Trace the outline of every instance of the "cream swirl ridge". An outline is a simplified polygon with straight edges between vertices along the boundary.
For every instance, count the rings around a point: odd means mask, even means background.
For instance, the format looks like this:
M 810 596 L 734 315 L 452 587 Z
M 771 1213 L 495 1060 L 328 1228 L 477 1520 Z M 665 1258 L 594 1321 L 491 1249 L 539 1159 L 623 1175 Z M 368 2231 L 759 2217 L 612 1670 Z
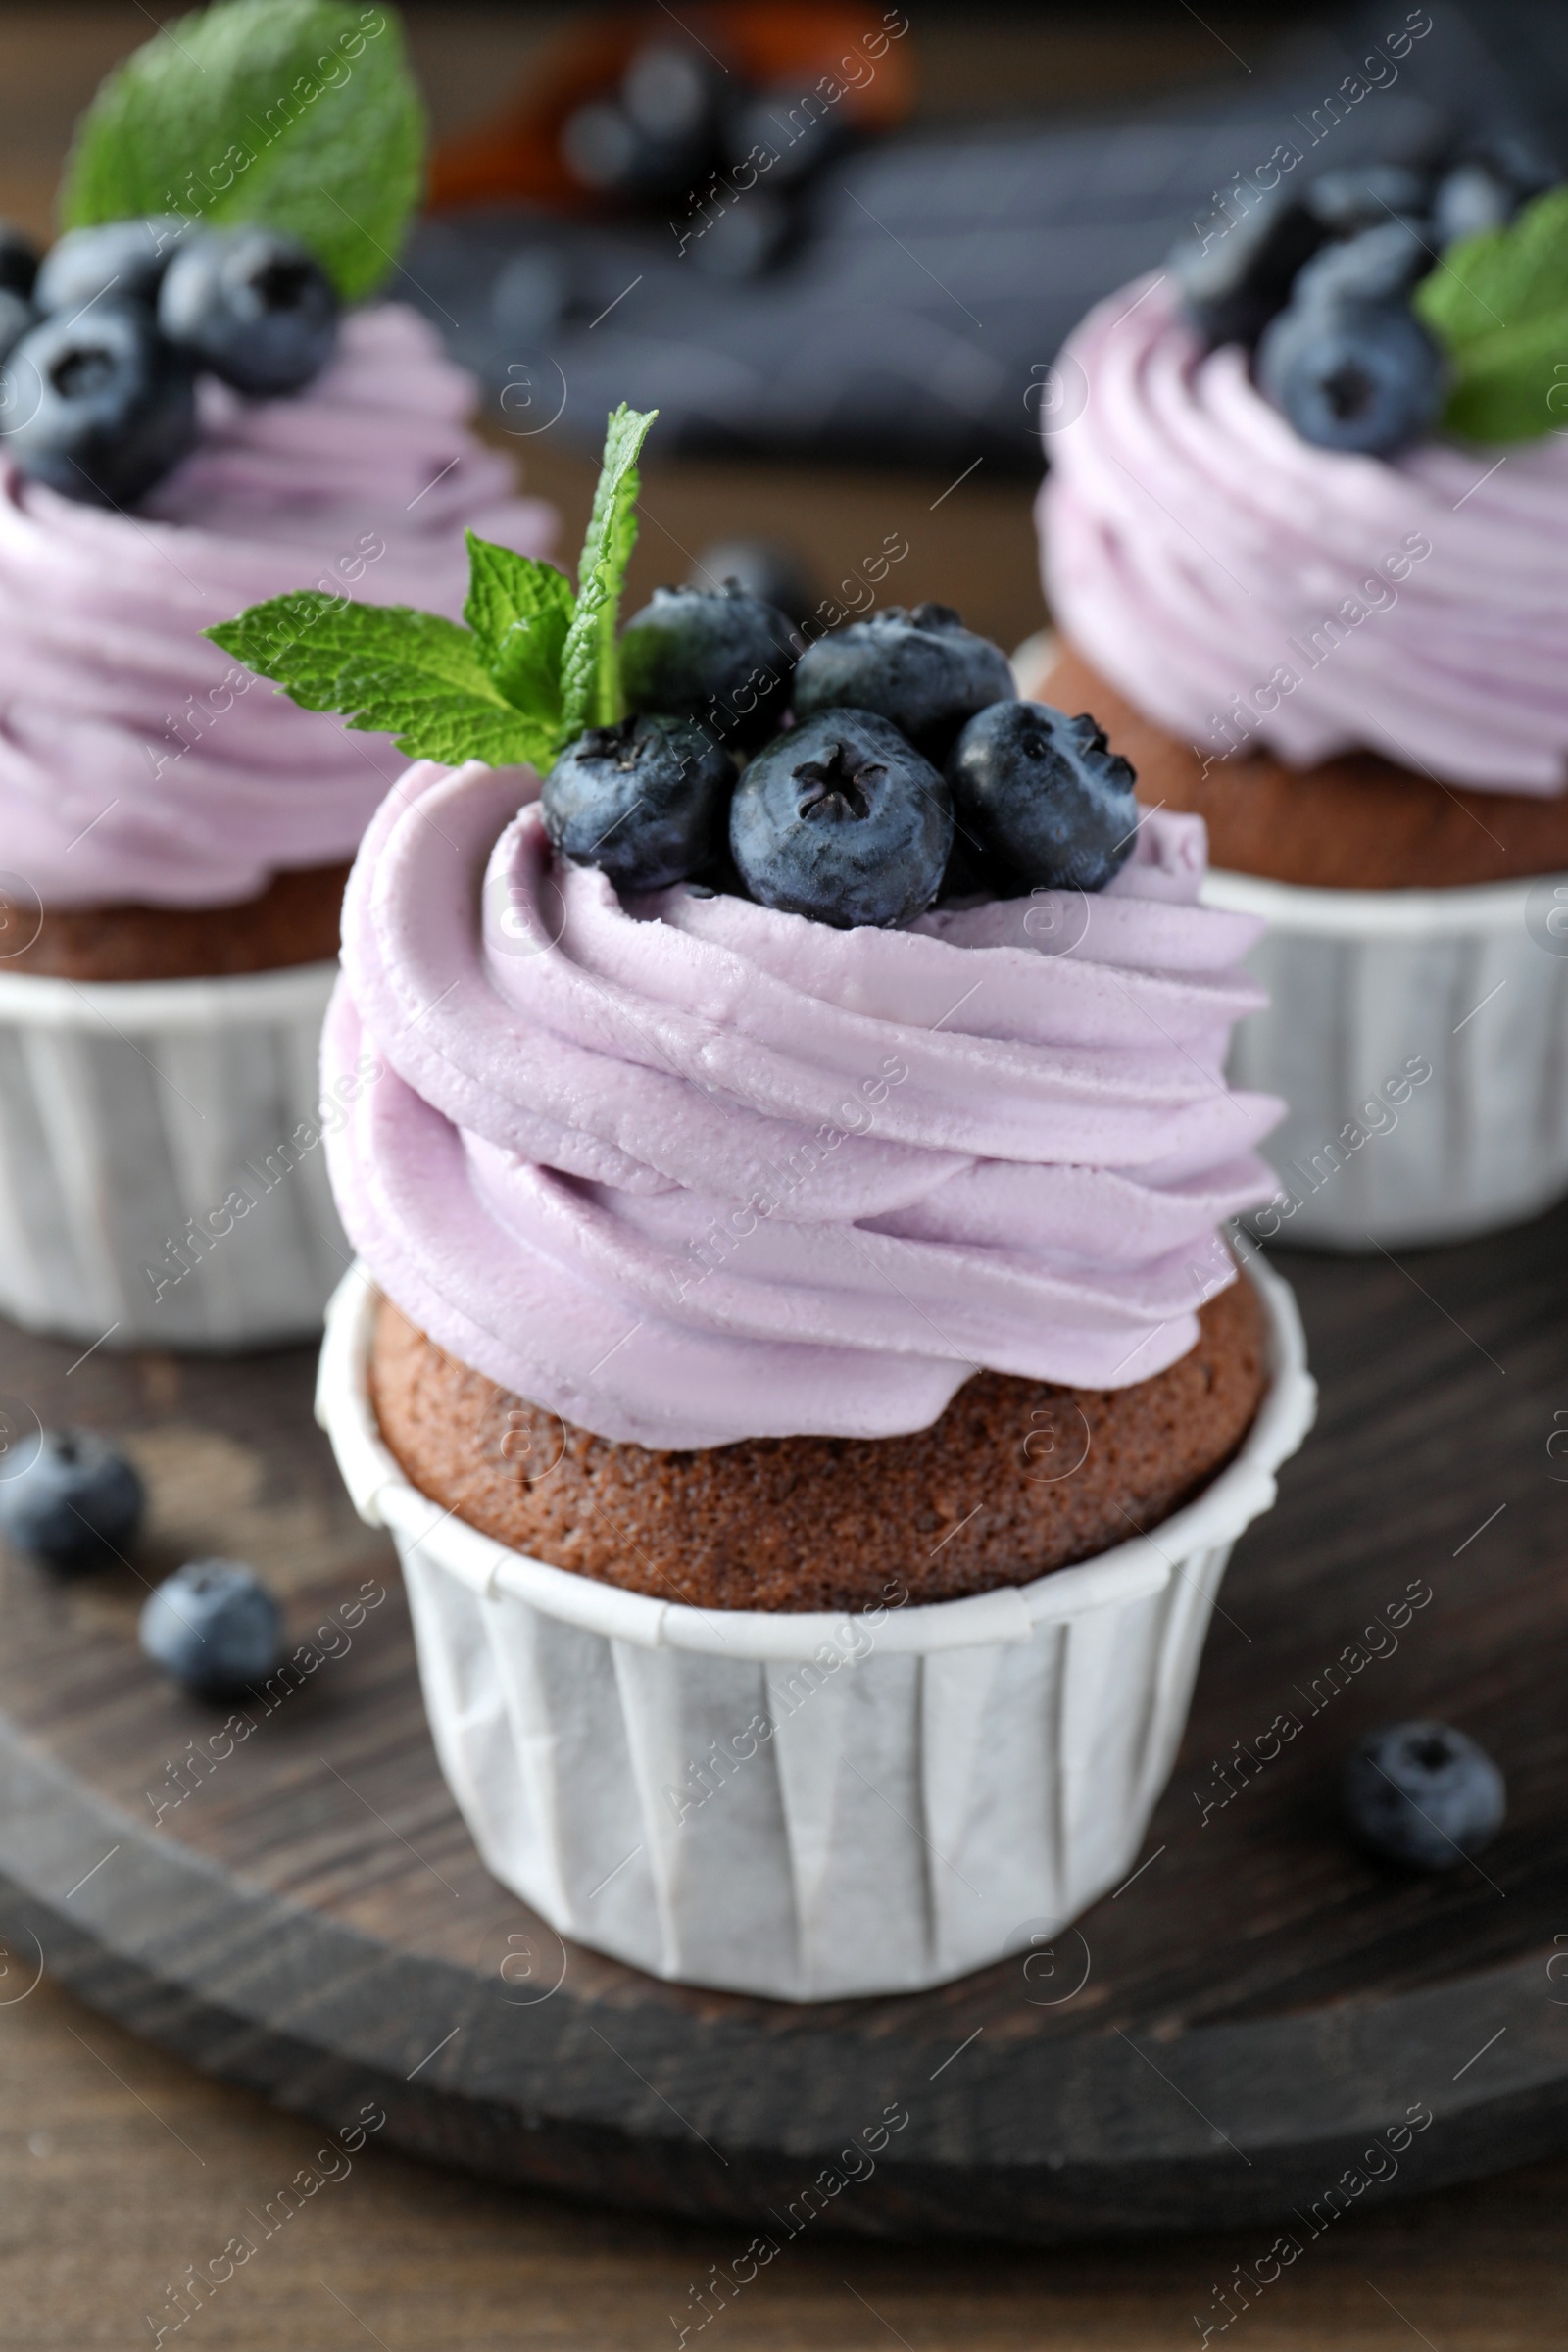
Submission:
M 326 585 L 379 604 L 407 603 L 458 616 L 468 579 L 464 525 L 531 555 L 550 552 L 555 516 L 543 503 L 514 496 L 513 465 L 468 432 L 473 381 L 445 358 L 433 330 L 407 306 L 388 304 L 348 316 L 334 363 L 299 399 L 247 403 L 214 382 L 201 385 L 203 440 L 135 517 L 71 503 L 0 463 L 0 822 L 5 863 L 48 905 L 224 905 L 256 895 L 274 872 L 347 859 L 402 762 L 384 738 L 346 732 L 336 718 L 300 710 L 203 638 L 201 630 L 275 594 Z
M 1273 1188 L 1253 1147 L 1281 1106 L 1223 1083 L 1232 1024 L 1262 1000 L 1239 965 L 1260 925 L 1196 904 L 1204 860 L 1199 820 L 1160 814 L 1145 819 L 1134 858 L 1102 897 L 1056 894 L 930 915 L 905 932 L 841 931 L 687 887 L 623 904 L 599 872 L 553 864 L 527 773 L 417 765 L 367 833 L 344 905 L 344 974 L 326 1030 L 329 1089 L 368 1052 L 383 1070 L 327 1147 L 345 1227 L 383 1290 L 444 1348 L 504 1386 L 607 1438 L 676 1448 L 791 1433 L 885 1436 L 927 1426 L 980 1367 L 1078 1385 L 1128 1386 L 1178 1359 L 1197 1338 L 1196 1306 L 1234 1272 L 1214 1228 Z
M 1159 279 L 1099 305 L 1070 339 L 1058 368 L 1078 413 L 1049 439 L 1051 467 L 1039 506 L 1046 594 L 1061 625 L 1090 661 L 1154 721 L 1217 756 L 1256 738 L 1297 767 L 1361 747 L 1447 782 L 1548 796 L 1563 790 L 1568 757 L 1568 439 L 1554 434 L 1498 452 L 1432 441 L 1393 461 L 1334 453 L 1304 443 L 1251 386 L 1245 353 L 1227 346 L 1205 356 Z

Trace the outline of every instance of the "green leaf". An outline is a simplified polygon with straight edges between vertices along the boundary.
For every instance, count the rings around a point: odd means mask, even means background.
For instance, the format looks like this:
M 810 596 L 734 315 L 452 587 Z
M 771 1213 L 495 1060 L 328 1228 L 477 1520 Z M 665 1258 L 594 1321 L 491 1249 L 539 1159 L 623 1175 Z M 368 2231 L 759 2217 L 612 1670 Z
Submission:
M 564 648 L 573 609 L 571 585 L 556 567 L 482 539 L 470 530 L 466 534 L 471 575 L 464 615 L 477 638 L 491 678 L 509 702 L 559 731 L 562 720 L 561 671 Z
M 388 8 L 348 6 L 347 0 L 215 0 L 215 5 L 177 20 L 109 75 L 78 123 L 61 193 L 61 221 L 70 228 L 149 214 L 183 213 L 222 225 L 256 220 L 298 238 L 327 270 L 344 300 L 362 299 L 392 270 L 422 186 L 425 123 L 397 19 Z
M 1568 426 L 1568 187 L 1558 187 L 1534 200 L 1507 228 L 1485 233 L 1451 248 L 1416 290 L 1415 306 L 1428 326 L 1443 340 L 1454 364 L 1454 381 L 1444 419 L 1450 429 L 1480 441 L 1516 441 Z
M 449 620 L 402 607 L 379 607 L 339 600 L 321 591 L 304 591 L 271 600 L 203 633 L 248 666 L 278 684 L 297 703 L 309 710 L 343 712 L 351 728 L 393 734 L 403 754 L 456 764 L 475 757 L 495 765 L 547 762 L 555 750 L 557 730 L 508 702 L 487 672 L 478 636 Z
M 577 602 L 564 646 L 562 664 L 563 729 L 569 740 L 589 725 L 613 723 L 621 714 L 615 632 L 621 589 L 636 536 L 635 507 L 639 489 L 636 459 L 658 412 L 637 413 L 622 403 L 608 420 L 604 459 L 579 564 Z

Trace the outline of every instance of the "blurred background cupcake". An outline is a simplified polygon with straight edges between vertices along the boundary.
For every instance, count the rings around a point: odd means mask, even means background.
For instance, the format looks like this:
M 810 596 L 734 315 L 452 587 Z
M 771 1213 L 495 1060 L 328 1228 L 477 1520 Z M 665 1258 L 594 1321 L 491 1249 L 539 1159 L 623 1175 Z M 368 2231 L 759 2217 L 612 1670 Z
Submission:
M 1568 1188 L 1568 698 L 1561 656 L 1568 641 L 1568 455 L 1554 323 L 1568 263 L 1568 191 L 1516 140 L 1432 170 L 1390 166 L 1311 176 L 1287 159 L 1182 241 L 1166 268 L 1101 303 L 1064 347 L 1039 515 L 1045 582 L 1063 644 L 1041 660 L 1040 691 L 1070 709 L 1091 707 L 1138 767 L 1148 801 L 1201 813 L 1209 829 L 1212 903 L 1268 920 L 1253 963 L 1271 999 L 1239 1032 L 1232 1073 L 1284 1094 L 1291 1112 L 1269 1148 L 1282 1183 L 1257 1231 L 1349 1248 L 1454 1239 L 1534 1213 Z
M 402 764 L 386 743 L 273 696 L 200 634 L 244 607 L 309 581 L 321 605 L 416 601 L 455 618 L 467 583 L 465 526 L 537 555 L 553 543 L 552 510 L 514 495 L 514 466 L 468 431 L 475 388 L 416 312 L 381 293 L 421 181 L 422 113 L 390 17 L 371 37 L 345 8 L 330 57 L 292 58 L 288 15 L 243 5 L 203 20 L 203 47 L 216 75 L 235 46 L 301 67 L 339 158 L 308 186 L 269 169 L 265 121 L 223 150 L 201 104 L 171 119 L 155 43 L 117 70 L 81 122 L 60 201 L 69 229 L 41 262 L 14 232 L 0 240 L 0 333 L 8 347 L 0 430 L 0 1309 L 34 1327 L 109 1344 L 230 1347 L 309 1333 L 344 1261 L 320 1152 L 316 1045 L 335 966 L 341 888 L 363 828 Z

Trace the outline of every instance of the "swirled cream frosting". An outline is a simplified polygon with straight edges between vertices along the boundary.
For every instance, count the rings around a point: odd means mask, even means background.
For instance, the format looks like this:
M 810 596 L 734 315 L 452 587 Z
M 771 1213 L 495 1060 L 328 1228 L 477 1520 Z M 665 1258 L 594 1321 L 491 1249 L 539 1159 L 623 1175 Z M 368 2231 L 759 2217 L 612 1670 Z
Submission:
M 324 1062 L 331 1173 L 347 1231 L 382 1289 L 455 1357 L 602 1437 L 668 1448 L 808 1432 L 872 1438 L 926 1427 L 978 1368 L 1102 1388 L 1131 1385 L 1178 1359 L 1197 1340 L 1196 1307 L 1235 1274 L 1215 1227 L 1274 1188 L 1253 1148 L 1282 1106 L 1224 1083 L 1231 1026 L 1261 1000 L 1239 961 L 1261 926 L 1197 903 L 1205 858 L 1199 819 L 1151 814 L 1130 861 L 1102 896 L 1059 892 L 926 915 L 904 931 L 841 930 L 687 886 L 623 903 L 601 873 L 553 861 L 527 770 L 412 768 L 368 828 L 345 900 L 343 974 L 327 1026 Z
M 472 379 L 445 359 L 434 331 L 406 305 L 386 304 L 346 317 L 335 361 L 302 397 L 252 403 L 204 380 L 200 446 L 134 515 L 73 503 L 0 465 L 0 863 L 48 907 L 116 903 L 216 906 L 254 897 L 275 872 L 347 859 L 403 762 L 384 738 L 346 731 L 337 717 L 302 710 L 202 637 L 202 630 L 278 593 L 320 586 L 379 604 L 407 603 L 458 616 L 468 580 L 464 525 L 531 555 L 550 553 L 556 517 L 543 503 L 514 496 L 513 464 L 471 436 Z
M 1260 743 L 1298 768 L 1360 747 L 1448 783 L 1551 796 L 1568 777 L 1568 438 L 1554 433 L 1501 452 L 1432 440 L 1394 461 L 1334 453 L 1305 443 L 1254 389 L 1239 347 L 1205 352 L 1179 316 L 1169 283 L 1151 279 L 1099 305 L 1070 339 L 1056 368 L 1048 444 L 1051 469 L 1039 505 L 1046 594 L 1062 627 L 1087 658 L 1152 720 L 1219 758 Z

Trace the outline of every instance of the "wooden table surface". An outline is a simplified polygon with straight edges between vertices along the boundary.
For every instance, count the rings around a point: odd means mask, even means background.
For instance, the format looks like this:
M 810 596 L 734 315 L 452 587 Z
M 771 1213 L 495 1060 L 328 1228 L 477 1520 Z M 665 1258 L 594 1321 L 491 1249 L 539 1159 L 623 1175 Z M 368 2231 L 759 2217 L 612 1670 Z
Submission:
M 187 2265 L 204 2267 L 316 2157 L 322 2134 L 135 2041 L 5 1954 L 0 1972 L 0 2347 L 148 2344 Z M 369 2339 L 390 2352 L 674 2344 L 693 2287 L 735 2249 L 717 2234 L 505 2192 L 377 2152 L 373 2142 L 271 2235 L 179 2334 L 212 2347 L 332 2352 Z M 1214 2238 L 1054 2252 L 824 2244 L 789 2250 L 712 2328 L 732 2348 L 906 2346 L 908 2352 L 1048 2346 L 1136 2352 L 1198 2341 L 1215 2290 L 1262 2250 L 1254 2230 Z M 1491 2352 L 1562 2345 L 1568 2327 L 1568 2161 L 1406 2204 L 1349 2214 L 1233 2330 L 1252 2352 L 1319 2345 Z M 934 516 L 920 480 L 654 464 L 647 472 L 652 530 L 687 547 L 739 524 L 785 529 L 828 580 L 866 529 L 904 528 L 920 567 L 908 590 L 966 602 L 977 623 L 1013 642 L 1040 622 L 1026 485 L 966 488 Z M 1204 24 L 1179 0 L 1144 12 L 1134 31 L 1103 9 L 1068 27 L 972 12 L 936 21 L 909 0 L 932 111 L 977 111 L 1002 87 L 1012 104 L 1091 96 L 1218 65 L 1221 36 L 1247 47 L 1238 11 L 1208 10 Z M 104 69 L 151 29 L 140 2 L 81 7 L 0 8 L 0 209 L 41 233 L 73 117 Z M 564 9 L 413 9 L 416 53 L 442 131 L 492 103 Z M 532 445 L 530 484 L 563 503 L 572 544 L 587 484 L 581 466 Z M 644 546 L 654 578 L 676 568 Z

